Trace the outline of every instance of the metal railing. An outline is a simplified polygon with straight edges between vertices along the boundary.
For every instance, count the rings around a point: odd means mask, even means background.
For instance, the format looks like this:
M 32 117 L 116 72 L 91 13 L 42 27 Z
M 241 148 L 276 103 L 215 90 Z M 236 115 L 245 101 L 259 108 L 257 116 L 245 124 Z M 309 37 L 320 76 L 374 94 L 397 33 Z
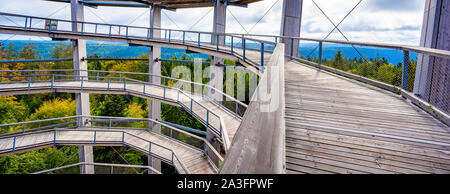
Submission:
M 450 86 L 450 82 L 441 81 L 448 79 L 448 72 L 446 72 L 446 63 L 450 58 L 450 51 L 423 47 L 384 43 L 375 43 L 351 41 L 330 40 L 283 36 L 246 34 L 242 34 L 242 36 L 249 37 L 256 39 L 269 39 L 275 42 L 290 42 L 292 46 L 296 41 L 300 46 L 300 41 L 315 42 L 318 48 L 317 53 L 318 58 L 312 61 L 298 56 L 301 53 L 294 53 L 295 48 L 291 47 L 286 49 L 287 56 L 302 63 L 310 65 L 330 72 L 387 90 L 400 95 L 405 98 L 410 100 L 415 104 L 430 114 L 446 124 L 450 126 L 450 107 L 447 99 Z M 364 69 L 355 72 L 340 68 L 333 64 L 333 66 L 324 66 L 324 52 L 325 44 L 335 44 L 351 46 L 356 51 L 363 61 L 363 65 L 367 64 L 369 69 L 374 75 L 365 75 Z M 360 48 L 366 47 L 370 47 L 389 50 L 401 56 L 399 65 L 377 66 L 371 64 L 372 60 L 368 61 L 366 56 L 361 53 L 356 46 Z M 410 58 L 414 54 L 418 54 L 419 58 L 424 57 L 424 64 L 428 64 L 428 60 L 433 61 L 432 64 L 438 64 L 437 67 L 433 66 L 433 70 L 427 70 L 432 72 L 428 77 L 418 81 L 414 79 L 417 77 L 416 64 L 419 69 L 419 61 L 415 62 Z M 424 84 L 429 89 L 423 94 L 413 89 L 418 87 L 417 84 Z M 379 71 L 384 72 L 388 71 L 379 67 L 395 69 L 388 73 L 395 75 L 382 75 Z
M 216 33 L 200 31 L 153 28 L 134 26 L 88 22 L 82 22 L 52 18 L 38 17 L 0 12 L 0 15 L 9 18 L 4 22 L 0 20 L 0 27 L 5 28 L 16 29 L 24 31 L 34 31 L 38 32 L 66 34 L 68 35 L 95 36 L 109 38 L 117 38 L 169 43 L 170 44 L 178 44 L 231 54 L 242 58 L 245 63 L 252 65 L 258 69 L 264 68 L 264 54 L 272 52 L 270 45 L 274 48 L 276 43 L 268 41 L 249 38 L 243 35 L 224 33 Z M 251 59 L 248 55 L 249 51 L 259 53 L 260 57 Z M 44 23 L 53 23 L 58 23 L 55 28 L 47 26 Z M 160 33 L 160 38 L 154 38 L 150 33 Z M 193 39 L 189 38 L 192 36 L 196 38 Z M 76 27 L 75 32 L 72 27 Z M 222 44 L 220 40 L 224 40 Z M 37 23 L 42 24 L 37 26 Z
M 35 132 L 16 134 L 16 135 L 0 137 L 0 140 L 4 140 L 11 139 L 12 143 L 12 147 L 1 150 L 1 153 L 16 152 L 22 149 L 26 149 L 36 147 L 48 145 L 69 144 L 77 144 L 81 142 L 81 144 L 109 144 L 116 143 L 125 145 L 133 148 L 141 152 L 156 156 L 162 160 L 175 166 L 178 171 L 182 170 L 186 173 L 189 173 L 189 171 L 184 165 L 177 154 L 171 149 L 165 146 L 155 143 L 133 134 L 127 132 L 122 130 L 108 130 L 105 132 L 112 133 L 121 133 L 122 139 L 114 141 L 110 140 L 106 141 L 96 139 L 97 133 L 104 132 L 106 131 L 98 129 L 50 129 L 52 130 L 35 131 Z M 59 134 L 62 132 L 91 132 L 92 138 L 89 140 L 58 140 Z M 44 134 L 46 133 L 53 134 L 51 139 L 43 140 L 36 143 L 29 144 L 23 145 L 17 145 L 18 143 L 17 139 L 27 136 Z M 148 149 L 144 149 L 140 147 L 134 145 L 124 140 L 129 138 L 132 138 L 149 144 Z M 159 154 L 152 152 L 152 146 L 153 148 L 157 147 L 170 152 L 171 154 L 171 158 L 167 158 Z M 176 162 L 179 166 L 177 168 Z
M 41 120 L 29 121 L 5 124 L 0 125 L 0 128 L 18 126 L 22 126 L 22 130 L 17 132 L 1 134 L 0 139 L 13 138 L 13 147 L 9 149 L 3 150 L 3 152 L 14 152 L 21 147 L 16 147 L 15 140 L 19 137 L 26 135 L 32 135 L 37 133 L 50 132 L 60 129 L 54 129 L 62 126 L 61 130 L 66 130 L 90 131 L 94 132 L 94 137 L 91 142 L 87 143 L 100 144 L 103 142 L 95 138 L 96 131 L 108 132 L 125 133 L 141 140 L 144 139 L 125 131 L 128 130 L 143 130 L 148 131 L 148 128 L 141 128 L 130 125 L 124 127 L 121 123 L 126 122 L 145 122 L 160 125 L 161 127 L 170 131 L 168 136 L 151 132 L 155 135 L 167 138 L 171 141 L 174 141 L 199 151 L 203 152 L 207 151 L 205 154 L 214 162 L 213 165 L 218 168 L 223 159 L 219 152 L 204 138 L 178 128 L 172 126 L 166 123 L 152 119 L 146 118 L 109 117 L 101 116 L 86 116 L 80 115 L 76 116 L 73 116 Z M 174 132 L 186 135 L 190 138 L 194 139 L 203 143 L 204 148 L 202 149 L 181 140 L 173 136 Z M 76 120 L 85 119 L 86 117 L 91 126 L 83 126 L 82 129 L 76 129 L 81 125 L 73 125 L 79 122 L 68 120 Z M 122 145 L 126 143 L 124 133 L 121 140 Z M 133 147 L 144 153 L 147 151 L 135 146 Z M 102 125 L 96 126 L 96 123 L 106 123 L 106 125 Z M 55 140 L 56 136 L 53 139 L 55 145 L 59 142 Z M 26 147 L 31 147 L 34 145 L 29 145 Z M 31 128 L 27 128 L 26 126 L 31 126 Z M 69 126 L 73 126 L 70 128 L 66 128 Z M 176 162 L 172 160 L 171 163 Z M 131 148 L 134 145 L 130 145 Z
M 221 142 L 225 145 L 229 145 L 229 141 L 225 139 L 223 134 L 226 131 L 224 122 L 220 115 L 210 109 L 199 102 L 197 99 L 203 99 L 203 96 L 199 96 L 187 93 L 180 89 L 157 84 L 150 83 L 128 78 L 120 77 L 87 76 L 54 74 L 35 74 L 33 75 L 19 75 L 5 76 L 9 78 L 21 78 L 5 82 L 0 82 L 3 84 L 26 83 L 26 87 L 0 88 L 0 90 L 7 91 L 20 90 L 24 89 L 30 91 L 33 89 L 68 89 L 85 90 L 92 89 L 110 92 L 114 91 L 130 93 L 140 96 L 154 98 L 178 104 L 184 109 L 189 111 L 189 113 L 195 117 L 211 131 L 220 137 Z M 65 81 L 75 81 L 80 83 L 76 86 L 61 86 L 57 83 L 61 83 Z M 149 88 L 152 86 L 162 89 L 162 94 L 159 95 L 151 94 Z M 107 84 L 107 87 L 89 87 L 85 84 L 91 82 Z M 32 86 L 38 83 L 50 83 L 50 85 Z M 175 92 L 176 96 L 167 94 L 170 92 Z M 139 92 L 135 87 L 138 86 L 142 88 Z M 50 70 L 54 72 L 59 70 Z
M 146 170 L 140 173 L 145 173 L 145 171 L 150 172 L 157 174 L 161 174 L 161 172 L 157 170 L 150 166 L 136 165 L 118 164 L 98 163 L 79 162 L 79 163 L 72 164 L 50 169 L 40 171 L 31 173 L 29 174 L 52 174 L 59 171 L 76 167 L 80 168 L 80 166 L 84 166 L 88 165 L 96 167 L 98 166 L 101 167 L 108 167 L 110 168 L 108 172 L 109 173 L 94 173 L 97 174 L 126 174 L 126 171 L 125 173 L 117 172 L 117 171 L 124 168 L 133 169 L 144 169 Z M 75 171 L 79 173 L 79 170 Z
M 140 81 L 149 83 L 147 82 L 155 77 L 160 78 L 162 82 L 159 85 L 169 87 L 169 82 L 176 86 L 179 82 L 182 87 L 189 86 L 187 91 L 196 95 L 201 95 L 203 98 L 208 100 L 219 107 L 233 114 L 236 118 L 241 119 L 248 105 L 242 102 L 218 89 L 211 86 L 211 85 L 194 82 L 182 79 L 177 79 L 172 77 L 150 74 L 151 73 L 128 72 L 93 70 L 84 70 L 62 69 L 52 69 L 50 70 L 0 70 L 0 83 L 8 83 L 8 81 L 29 81 L 30 76 L 32 81 L 40 81 L 39 78 L 54 75 L 60 75 L 64 74 L 73 75 L 78 75 L 82 72 L 87 72 L 91 80 L 102 80 L 111 75 L 119 76 L 119 80 L 131 78 Z M 224 106 L 224 101 L 218 101 L 206 94 L 204 88 L 210 91 L 218 92 L 220 94 L 228 101 L 235 103 L 233 107 Z M 198 90 L 192 89 L 198 87 L 202 88 L 201 93 L 194 93 Z M 156 85 L 159 83 L 151 83 Z

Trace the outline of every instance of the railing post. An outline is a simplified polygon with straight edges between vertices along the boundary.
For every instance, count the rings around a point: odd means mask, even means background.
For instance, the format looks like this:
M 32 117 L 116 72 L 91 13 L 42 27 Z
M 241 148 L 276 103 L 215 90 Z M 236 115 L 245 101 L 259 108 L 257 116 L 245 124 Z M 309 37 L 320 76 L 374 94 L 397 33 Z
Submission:
M 199 31 L 198 36 L 198 46 L 200 49 L 201 42 L 200 44 L 201 35 Z
M 99 79 L 99 72 L 97 72 L 97 82 Z
M 51 85 L 51 89 L 53 89 L 54 85 L 54 75 L 52 75 Z
M 166 87 L 163 87 L 163 100 L 167 99 L 166 98 Z
M 265 43 L 261 42 L 261 67 L 264 67 L 264 44 Z
M 184 46 L 185 42 L 185 31 L 183 31 L 183 36 L 182 43 Z
M 126 28 L 126 39 L 128 39 L 128 25 Z
M 216 52 L 220 51 L 219 50 L 219 37 L 220 37 L 217 33 L 216 38 Z
M 323 44 L 321 40 L 319 43 L 319 53 L 318 60 L 319 68 L 322 63 L 322 51 L 323 47 L 322 46 Z
M 112 26 L 110 24 L 109 26 L 109 37 L 111 37 L 111 30 Z
M 110 79 L 108 77 L 108 82 L 107 91 L 111 90 L 110 89 Z
M 220 129 L 219 134 L 222 139 L 222 123 L 220 121 Z
M 124 91 L 126 91 L 126 79 L 124 79 Z
M 238 116 L 238 104 L 239 103 L 235 102 L 235 112 Z
M 84 33 L 84 22 L 81 22 L 81 35 L 85 34 Z
M 169 35 L 168 40 L 169 44 L 171 41 L 171 31 L 170 29 L 168 33 L 169 33 L 168 37 Z
M 95 24 L 95 34 L 97 34 L 97 30 L 98 24 Z
M 233 54 L 233 36 L 231 36 L 231 54 Z
M 207 108 L 207 113 L 206 117 L 207 115 L 206 120 L 206 128 L 208 131 L 209 123 L 209 111 Z
M 30 30 L 32 26 L 32 18 L 30 18 L 30 23 L 29 21 L 30 24 L 29 25 Z
M 96 144 L 96 129 L 94 132 L 94 144 Z
M 25 22 L 24 29 L 26 32 L 27 29 L 28 17 L 25 17 Z
M 275 43 L 278 43 L 278 37 L 275 37 Z
M 109 119 L 109 129 L 111 129 L 112 125 L 112 121 L 113 120 Z
M 25 132 L 26 124 L 23 124 L 23 128 L 22 132 L 24 135 Z
M 295 39 L 291 38 L 291 49 L 290 56 L 293 57 L 294 45 L 294 40 Z
M 28 91 L 32 90 L 31 89 L 31 78 L 29 75 L 28 84 Z
M 124 136 L 125 132 L 122 132 L 122 143 L 124 146 Z
M 16 136 L 14 136 L 13 141 L 13 145 L 12 152 L 15 152 Z
M 54 130 L 54 134 L 53 145 L 56 145 L 56 130 Z
M 37 77 L 37 72 L 35 70 L 34 75 L 34 80 L 36 83 Z
M 242 43 L 243 41 L 243 61 L 246 62 L 246 41 L 243 37 L 242 41 L 243 39 Z
M 193 112 L 192 108 L 193 106 L 193 99 L 191 96 L 190 109 L 191 115 Z
M 150 32 L 150 28 L 148 28 L 147 31 L 147 41 L 149 41 Z
M 145 93 L 146 87 L 145 89 L 146 86 L 144 82 L 143 87 L 143 94 L 145 97 Z
M 408 88 L 408 80 L 409 62 L 410 58 L 409 55 L 409 51 L 404 50 L 403 53 L 403 59 L 402 76 L 402 89 L 407 90 Z
M 51 24 L 52 20 L 50 18 L 49 23 L 49 27 L 48 32 L 51 33 Z

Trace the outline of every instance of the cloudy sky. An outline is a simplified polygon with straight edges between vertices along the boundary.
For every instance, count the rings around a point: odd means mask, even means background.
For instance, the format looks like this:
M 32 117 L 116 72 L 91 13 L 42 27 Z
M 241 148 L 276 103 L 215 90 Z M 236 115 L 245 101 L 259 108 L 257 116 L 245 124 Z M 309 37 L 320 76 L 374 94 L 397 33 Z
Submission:
M 419 43 L 425 0 L 363 0 L 359 6 L 355 9 L 339 27 L 346 37 L 351 41 L 383 42 L 418 45 Z M 248 32 L 256 34 L 279 34 L 282 5 L 282 0 L 264 0 L 264 1 L 252 4 L 247 8 L 229 6 L 227 14 L 227 32 L 244 33 Z M 46 17 L 52 14 L 52 18 L 70 19 L 70 4 L 35 0 L 0 0 L 0 12 L 4 12 Z M 198 31 L 212 31 L 213 8 L 197 8 L 195 9 L 180 9 L 175 12 L 163 10 L 162 19 L 163 28 L 200 30 Z M 148 27 L 149 19 L 148 9 L 142 8 L 124 8 L 102 7 L 96 9 L 87 7 L 85 11 L 85 21 L 102 22 Z M 314 4 L 312 0 L 304 0 L 301 37 L 314 38 L 324 38 L 334 27 Z M 336 25 L 360 1 L 361 0 L 314 0 Z M 10 39 L 39 39 L 35 37 L 0 35 L 0 40 Z M 343 36 L 337 30 L 327 39 L 337 39 L 344 40 Z M 6 20 L 0 17 L 0 22 Z M 259 23 L 255 24 L 261 19 Z

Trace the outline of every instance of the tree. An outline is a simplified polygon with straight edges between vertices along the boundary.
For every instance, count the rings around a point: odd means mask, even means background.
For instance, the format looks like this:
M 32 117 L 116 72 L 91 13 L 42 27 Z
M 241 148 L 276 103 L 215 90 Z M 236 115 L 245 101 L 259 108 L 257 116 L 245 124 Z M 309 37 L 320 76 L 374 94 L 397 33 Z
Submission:
M 124 113 L 125 117 L 136 118 L 144 118 L 148 115 L 148 111 L 145 111 L 143 110 L 141 105 L 136 102 L 131 102 L 128 106 L 128 107 L 124 109 Z M 130 126 L 130 127 L 137 128 L 147 128 L 149 122 L 143 121 L 140 122 L 132 122 Z
M 10 123 L 14 123 L 22 121 L 26 118 L 27 112 L 26 107 L 20 103 L 16 101 L 16 97 L 12 96 L 0 96 L 0 122 L 1 124 Z M 2 134 L 16 131 L 17 130 L 14 126 L 12 127 L 8 127 L 0 128 L 0 134 Z
M 73 56 L 73 51 L 72 47 L 68 44 L 61 43 L 57 45 L 56 45 L 54 49 L 50 54 L 52 57 L 53 58 L 57 59 L 66 58 L 72 58 Z M 69 61 L 59 61 L 55 62 L 49 63 L 48 69 L 73 69 L 73 62 Z
M 112 116 L 123 117 L 125 108 L 126 108 L 129 101 L 125 96 L 121 95 L 102 95 L 92 94 L 91 97 L 91 114 L 95 115 L 108 116 Z
M 29 120 L 41 120 L 45 119 L 65 117 L 72 116 L 76 115 L 76 104 L 74 100 L 70 99 L 63 99 L 57 98 L 52 100 L 44 102 L 36 111 L 36 112 L 30 115 Z M 72 121 L 76 120 L 74 119 L 64 119 L 66 120 L 54 121 L 42 122 L 38 123 L 30 124 L 27 125 L 28 128 L 34 128 L 44 126 Z

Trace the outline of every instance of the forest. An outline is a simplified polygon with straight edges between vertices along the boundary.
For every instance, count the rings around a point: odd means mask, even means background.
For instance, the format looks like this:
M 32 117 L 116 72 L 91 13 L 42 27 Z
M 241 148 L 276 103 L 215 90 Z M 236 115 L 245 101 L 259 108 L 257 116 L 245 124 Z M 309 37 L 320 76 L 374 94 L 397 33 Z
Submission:
M 41 94 L 10 96 L 0 96 L 0 124 L 64 117 L 76 115 L 75 95 L 63 93 L 50 93 L 48 94 Z M 78 162 L 78 148 L 73 146 L 65 146 L 61 147 L 54 147 L 18 154 L 0 157 L 0 174 L 24 174 L 71 164 Z M 343 56 L 340 49 L 331 60 L 323 60 L 323 64 L 332 67 L 397 86 L 401 86 L 401 75 L 402 69 L 401 64 L 393 65 L 388 63 L 386 59 L 382 58 L 369 59 L 357 58 L 350 59 Z M 98 116 L 109 116 L 143 118 L 148 118 L 148 100 L 136 97 L 124 95 L 112 95 L 90 94 L 90 105 L 91 115 Z M 147 165 L 147 155 L 125 147 L 94 147 L 94 162 L 143 165 Z M 96 70 L 130 72 L 140 72 L 145 73 L 149 71 L 148 61 L 129 61 L 108 60 L 104 61 L 88 61 L 88 70 Z M 192 128 L 206 131 L 205 127 L 193 117 L 178 107 L 162 104 L 162 120 Z M 0 70 L 38 70 L 61 69 L 73 69 L 72 61 L 59 61 L 54 62 L 8 63 L 2 63 Z M 32 43 L 25 44 L 18 51 L 11 42 L 9 45 L 0 45 L 0 60 L 31 59 L 38 59 L 37 46 Z M 67 44 L 57 44 L 51 52 L 51 58 L 72 58 L 72 47 Z M 194 67 L 192 63 L 162 62 L 162 75 L 171 76 L 172 69 L 177 66 L 186 66 L 193 71 Z M 0 135 L 23 130 L 19 127 L 6 127 L 0 128 Z M 410 81 L 414 80 L 416 61 L 410 61 Z M 60 171 L 60 173 L 77 173 L 79 169 L 68 169 Z M 173 169 L 164 165 L 162 173 L 173 173 Z M 179 133 L 179 139 L 189 142 L 189 137 Z M 185 55 L 179 58 L 174 56 L 170 59 L 190 60 Z M 140 171 L 128 169 L 127 173 L 145 173 L 144 171 Z M 226 60 L 225 65 L 237 65 L 232 61 Z M 251 95 L 247 93 L 245 103 L 249 103 Z M 148 54 L 142 53 L 138 58 L 148 58 Z M 1 77 L 2 82 L 9 81 L 7 77 Z M 249 76 L 257 76 L 252 74 L 246 77 L 246 84 L 248 85 Z M 204 78 L 202 83 L 209 83 L 208 78 Z M 207 65 L 203 65 L 202 71 L 206 71 Z M 94 55 L 89 58 L 99 58 L 98 54 Z M 224 80 L 224 91 L 226 91 L 226 80 Z M 307 59 L 318 62 L 318 58 L 312 59 Z M 26 128 L 37 127 L 30 125 Z M 207 61 L 212 60 L 208 57 Z
M 323 59 L 321 64 L 337 69 L 342 70 L 347 72 L 365 77 L 399 87 L 401 87 L 402 77 L 402 62 L 395 65 L 389 63 L 387 59 L 378 55 L 376 58 L 369 58 L 369 59 L 361 57 L 356 59 L 356 57 L 352 58 L 344 57 L 341 50 L 337 50 L 337 51 L 333 59 Z M 417 64 L 417 60 L 410 60 L 408 67 L 408 92 L 413 90 L 416 68 Z M 317 63 L 318 63 L 318 58 L 302 58 Z
M 0 124 L 64 117 L 76 115 L 75 94 L 53 93 L 51 94 L 41 94 L 10 96 L 0 96 Z M 78 162 L 78 152 L 77 147 L 69 146 L 48 148 L 30 152 L 0 157 L 0 174 L 24 174 L 71 164 Z M 91 115 L 98 116 L 106 116 L 144 118 L 148 118 L 148 100 L 126 95 L 112 95 L 90 94 Z M 147 165 L 147 155 L 122 147 L 118 148 L 108 147 L 94 147 L 94 162 L 142 165 Z M 98 61 L 88 62 L 88 70 L 94 70 L 133 72 L 149 72 L 148 61 L 112 61 Z M 193 117 L 178 107 L 162 104 L 162 120 L 192 128 L 206 131 L 205 127 Z M 73 69 L 72 61 L 58 61 L 56 62 L 8 63 L 1 64 L 0 70 L 37 70 L 60 69 Z M 29 59 L 38 59 L 36 46 L 31 43 L 25 44 L 18 52 L 10 42 L 9 46 L 0 46 L 0 60 Z M 66 44 L 58 44 L 51 53 L 52 58 L 72 58 L 72 48 Z M 162 75 L 170 76 L 172 67 L 183 65 L 193 69 L 193 64 L 188 63 L 162 62 Z M 12 133 L 21 130 L 21 127 L 4 127 L 0 129 L 0 134 Z M 189 141 L 188 137 L 183 134 L 177 134 L 181 140 Z M 5 75 L 0 81 L 10 81 Z M 148 58 L 148 54 L 143 54 L 137 57 Z M 184 55 L 180 60 L 188 60 Z M 172 172 L 170 168 L 166 168 L 166 171 Z M 27 128 L 34 128 L 30 124 Z M 96 54 L 89 57 L 98 57 Z M 78 172 L 73 170 L 68 172 Z

